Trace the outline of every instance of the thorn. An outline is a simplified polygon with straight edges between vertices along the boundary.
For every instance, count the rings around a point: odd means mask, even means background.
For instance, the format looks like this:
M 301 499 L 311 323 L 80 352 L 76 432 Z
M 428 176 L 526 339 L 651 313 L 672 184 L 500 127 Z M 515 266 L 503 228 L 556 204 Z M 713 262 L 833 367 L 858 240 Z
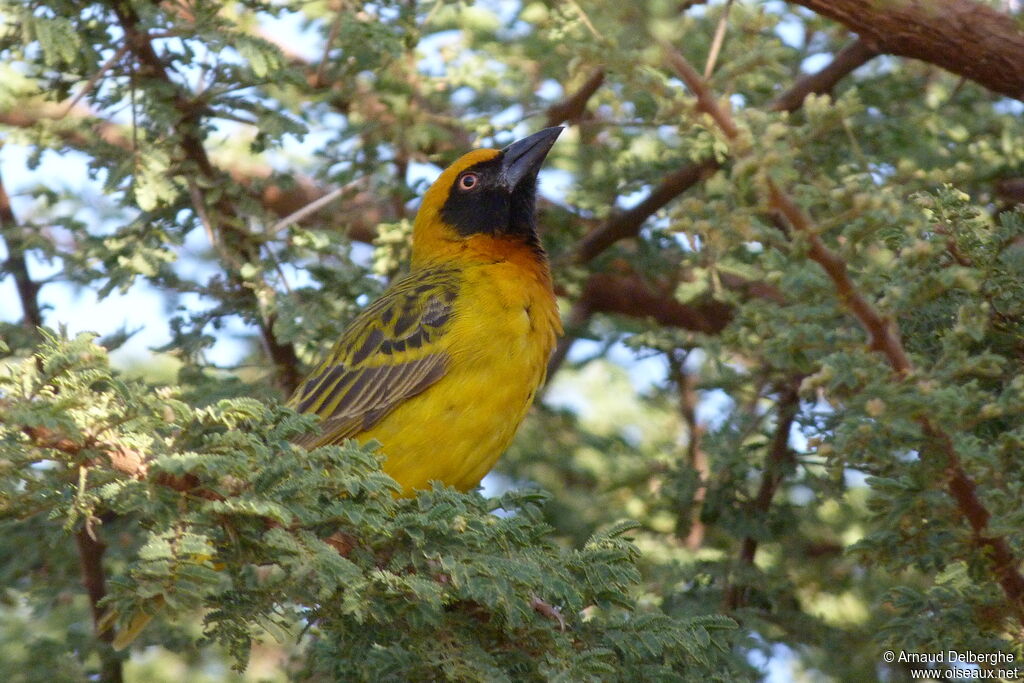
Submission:
M 533 594 L 530 600 L 530 607 L 541 615 L 558 622 L 560 631 L 565 633 L 567 627 L 565 619 L 561 612 L 559 607 L 554 606 Z

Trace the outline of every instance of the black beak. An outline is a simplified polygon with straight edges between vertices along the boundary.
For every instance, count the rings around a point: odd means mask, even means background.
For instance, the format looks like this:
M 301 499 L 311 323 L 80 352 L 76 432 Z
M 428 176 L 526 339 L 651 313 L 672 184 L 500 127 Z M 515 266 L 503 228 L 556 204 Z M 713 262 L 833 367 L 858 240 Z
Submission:
M 506 187 L 511 190 L 518 186 L 520 182 L 529 177 L 535 177 L 552 146 L 563 129 L 560 125 L 544 129 L 534 134 L 513 143 L 502 150 L 502 174 Z

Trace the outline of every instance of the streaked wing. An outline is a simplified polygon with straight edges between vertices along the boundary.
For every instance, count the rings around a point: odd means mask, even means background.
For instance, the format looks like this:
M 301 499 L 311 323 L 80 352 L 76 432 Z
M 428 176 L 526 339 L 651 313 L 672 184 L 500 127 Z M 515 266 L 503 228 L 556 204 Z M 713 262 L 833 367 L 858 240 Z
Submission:
M 347 329 L 327 358 L 298 389 L 289 402 L 299 412 L 318 414 L 321 418 L 321 432 L 306 435 L 295 440 L 299 444 L 308 447 L 338 443 L 369 429 L 406 400 L 420 393 L 443 377 L 448 369 L 449 355 L 438 348 L 438 342 L 450 325 L 453 304 L 458 291 L 457 274 L 454 270 L 439 268 L 414 273 L 394 283 L 383 295 L 360 314 Z

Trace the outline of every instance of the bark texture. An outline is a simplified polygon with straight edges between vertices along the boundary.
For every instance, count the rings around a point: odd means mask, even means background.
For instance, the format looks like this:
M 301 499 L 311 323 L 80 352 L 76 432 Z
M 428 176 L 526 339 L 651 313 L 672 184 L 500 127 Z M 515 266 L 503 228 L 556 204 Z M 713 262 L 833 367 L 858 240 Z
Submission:
M 934 64 L 972 80 L 998 93 L 1024 101 L 1024 24 L 1017 19 L 973 0 L 790 0 L 796 4 L 839 22 L 858 34 L 869 46 L 879 52 L 918 59 Z

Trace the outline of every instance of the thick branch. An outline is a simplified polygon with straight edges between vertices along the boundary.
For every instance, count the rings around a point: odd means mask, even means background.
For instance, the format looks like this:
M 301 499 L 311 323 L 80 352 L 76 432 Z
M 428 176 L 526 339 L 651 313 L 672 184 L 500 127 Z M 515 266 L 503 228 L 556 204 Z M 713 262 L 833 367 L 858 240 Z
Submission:
M 705 526 L 701 519 L 701 510 L 706 497 L 707 485 L 711 475 L 709 461 L 701 443 L 706 427 L 698 421 L 696 411 L 699 400 L 696 376 L 685 369 L 686 356 L 678 357 L 673 353 L 668 353 L 668 359 L 671 379 L 678 389 L 681 415 L 687 430 L 685 456 L 687 465 L 696 473 L 698 483 L 690 506 L 677 510 L 676 534 L 689 550 L 696 551 L 702 546 L 705 533 Z
M 750 505 L 751 511 L 761 520 L 768 515 L 775 495 L 783 479 L 787 469 L 791 467 L 794 461 L 789 444 L 789 438 L 799 407 L 799 388 L 802 378 L 798 378 L 784 387 L 777 403 L 777 415 L 776 426 L 769 449 L 758 490 Z M 744 603 L 744 586 L 732 580 L 725 590 L 724 604 L 725 610 L 733 611 Z M 743 568 L 752 566 L 758 545 L 758 540 L 750 535 L 742 540 L 738 561 Z
M 685 272 L 675 278 L 653 281 L 632 270 L 627 264 L 620 261 L 613 264 L 610 271 L 594 273 L 587 279 L 575 304 L 583 315 L 589 316 L 596 313 L 605 313 L 637 318 L 649 318 L 663 326 L 679 328 L 713 335 L 719 333 L 731 321 L 734 311 L 731 305 L 715 300 L 682 303 L 674 295 L 679 282 L 688 280 Z M 719 280 L 724 287 L 745 296 L 760 298 L 782 304 L 785 300 L 781 292 L 771 285 L 746 279 L 731 273 L 719 273 Z M 556 293 L 560 295 L 568 294 L 561 288 L 556 286 Z
M 102 559 L 106 546 L 97 538 L 92 537 L 87 529 L 83 527 L 76 534 L 76 541 L 78 546 L 83 577 L 83 584 L 89 597 L 94 624 L 97 625 L 101 622 L 106 610 L 99 604 L 106 595 L 105 584 L 105 575 L 102 564 Z M 109 629 L 99 634 L 99 639 L 112 643 L 113 635 Z
M 18 232 L 18 224 L 2 179 L 0 179 L 0 231 L 5 237 L 8 254 L 3 268 L 13 276 L 23 311 L 22 325 L 34 333 L 44 323 L 37 295 L 41 286 L 31 279 L 25 255 Z
M 637 235 L 645 221 L 656 212 L 694 185 L 709 177 L 720 167 L 715 160 L 708 160 L 698 164 L 689 164 L 666 176 L 651 192 L 644 200 L 628 210 L 615 213 L 600 226 L 586 235 L 579 243 L 573 258 L 579 263 L 588 262 L 619 240 Z
M 546 112 L 546 127 L 552 127 L 564 122 L 574 123 L 582 119 L 588 101 L 604 82 L 605 72 L 603 67 L 597 67 L 579 89 L 564 100 L 549 107 Z
M 1015 18 L 973 0 L 885 0 L 789 0 L 817 13 L 840 22 L 880 52 L 923 60 L 970 79 L 995 92 L 1019 99 L 1024 99 L 1024 30 Z
M 732 319 L 733 311 L 731 305 L 711 300 L 693 304 L 680 303 L 674 296 L 674 283 L 650 284 L 634 273 L 594 273 L 586 283 L 580 299 L 585 307 L 592 311 L 650 318 L 660 325 L 681 328 L 711 334 L 719 333 Z
M 772 102 L 769 107 L 771 110 L 793 112 L 801 108 L 804 100 L 810 94 L 829 94 L 840 80 L 879 54 L 875 49 L 862 39 L 858 39 L 840 50 L 826 67 L 817 72 L 803 76 L 791 87 Z
M 108 644 L 113 642 L 116 633 L 110 627 L 99 632 L 99 626 L 106 614 L 106 609 L 99 604 L 106 595 L 105 574 L 102 563 L 106 545 L 91 533 L 90 529 L 84 527 L 75 533 L 83 579 L 83 583 L 88 595 L 95 629 L 97 629 L 97 638 Z M 120 683 L 123 679 L 121 661 L 111 649 L 107 648 L 101 654 L 102 669 L 100 680 L 106 683 Z

